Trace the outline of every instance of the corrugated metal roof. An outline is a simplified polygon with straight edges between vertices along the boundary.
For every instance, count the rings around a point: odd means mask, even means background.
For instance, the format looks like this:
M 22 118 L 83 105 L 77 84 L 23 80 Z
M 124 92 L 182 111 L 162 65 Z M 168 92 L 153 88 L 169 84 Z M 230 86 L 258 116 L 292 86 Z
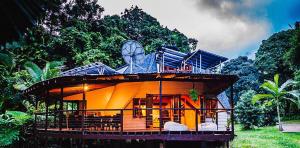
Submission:
M 62 76 L 72 76 L 89 75 L 105 75 L 116 74 L 117 72 L 113 69 L 106 65 L 100 62 L 95 62 L 97 63 L 94 63 L 79 67 L 72 69 L 69 70 L 61 73 Z
M 168 66 L 173 68 L 177 68 L 180 67 L 180 66 L 187 54 L 185 53 L 180 52 L 176 50 L 172 49 L 168 47 L 161 47 L 157 49 L 157 55 L 156 62 L 159 63 L 163 61 L 164 61 L 164 66 Z
M 213 67 L 214 67 L 227 60 L 227 58 L 222 56 L 217 55 L 206 51 L 200 50 L 198 50 L 188 54 L 185 58 L 186 62 L 189 64 L 200 68 L 200 57 L 201 59 L 201 69 L 207 69 Z
M 146 55 L 144 60 L 142 64 L 133 63 L 132 72 L 133 74 L 144 73 L 158 73 L 157 64 L 164 62 L 164 66 L 168 66 L 174 68 L 180 68 L 183 63 L 189 64 L 195 66 L 199 68 L 200 66 L 200 54 L 201 56 L 201 69 L 205 70 L 215 66 L 227 60 L 227 58 L 208 52 L 202 50 L 198 50 L 194 52 L 188 54 L 178 51 L 178 48 L 167 46 L 157 48 L 156 52 Z M 122 73 L 126 74 L 130 73 L 130 65 L 128 64 L 124 65 L 120 67 L 115 70 L 104 64 L 100 62 L 96 62 L 85 66 L 83 66 L 66 71 L 62 73 L 63 76 L 86 75 L 96 75 L 111 74 Z

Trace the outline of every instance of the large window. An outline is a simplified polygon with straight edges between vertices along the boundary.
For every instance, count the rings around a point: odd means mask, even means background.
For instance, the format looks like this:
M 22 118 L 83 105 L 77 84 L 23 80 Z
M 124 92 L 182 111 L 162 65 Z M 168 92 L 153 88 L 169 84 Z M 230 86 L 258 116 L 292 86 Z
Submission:
M 217 104 L 218 100 L 216 99 L 206 99 L 205 101 L 205 105 L 207 110 L 206 113 L 206 117 L 213 118 L 214 118 L 216 111 L 217 110 L 213 110 L 217 108 Z
M 81 101 L 64 101 L 63 104 L 63 110 L 72 110 L 70 111 L 78 110 L 78 109 L 80 102 Z
M 144 98 L 134 98 L 133 101 L 133 117 L 135 118 L 146 117 L 146 99 Z

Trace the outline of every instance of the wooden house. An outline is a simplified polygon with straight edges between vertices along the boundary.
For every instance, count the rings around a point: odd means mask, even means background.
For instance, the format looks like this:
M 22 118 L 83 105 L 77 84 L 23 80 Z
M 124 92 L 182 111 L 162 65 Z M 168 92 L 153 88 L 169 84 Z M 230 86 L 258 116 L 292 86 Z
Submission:
M 40 137 L 95 139 L 102 139 L 125 140 L 129 139 L 185 141 L 222 141 L 226 142 L 234 138 L 233 105 L 233 94 L 232 87 L 238 78 L 234 75 L 228 75 L 222 74 L 220 66 L 228 59 L 202 50 L 198 50 L 190 53 L 182 53 L 175 47 L 165 47 L 157 48 L 156 52 L 146 55 L 134 63 L 133 59 L 128 63 L 116 69 L 114 69 L 100 62 L 72 69 L 62 72 L 61 76 L 56 78 L 37 83 L 24 91 L 24 94 L 35 98 L 36 102 L 36 106 L 45 104 L 46 110 L 35 113 L 35 133 Z M 228 98 L 224 91 L 230 89 L 230 97 Z

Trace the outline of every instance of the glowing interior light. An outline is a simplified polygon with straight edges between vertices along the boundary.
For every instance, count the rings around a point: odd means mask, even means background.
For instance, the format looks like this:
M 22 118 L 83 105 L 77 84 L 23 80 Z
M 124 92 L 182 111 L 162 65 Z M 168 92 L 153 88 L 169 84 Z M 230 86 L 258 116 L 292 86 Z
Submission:
M 89 88 L 87 85 L 84 85 L 84 91 L 87 91 Z

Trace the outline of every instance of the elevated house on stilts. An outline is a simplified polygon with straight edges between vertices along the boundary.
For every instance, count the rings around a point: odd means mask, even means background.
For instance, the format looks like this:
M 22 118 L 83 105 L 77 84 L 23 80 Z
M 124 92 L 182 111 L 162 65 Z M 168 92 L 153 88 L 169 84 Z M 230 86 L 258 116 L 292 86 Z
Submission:
M 55 78 L 40 82 L 33 85 L 24 91 L 25 95 L 36 97 L 36 105 L 43 103 L 47 106 L 45 111 L 35 113 L 35 133 L 37 137 L 69 138 L 88 139 L 131 140 L 139 139 L 144 140 L 177 141 L 218 141 L 227 142 L 234 138 L 233 105 L 233 97 L 232 86 L 239 78 L 234 75 L 228 75 L 222 74 L 220 66 L 227 58 L 201 50 L 199 50 L 189 53 L 182 53 L 175 47 L 164 46 L 157 49 L 156 52 L 145 55 L 143 49 L 140 44 L 135 41 L 127 41 L 122 48 L 122 54 L 124 59 L 127 64 L 116 69 L 111 68 L 103 63 L 99 62 L 72 69 L 62 72 L 60 77 Z M 226 89 L 230 89 L 230 95 L 228 98 L 224 92 Z

